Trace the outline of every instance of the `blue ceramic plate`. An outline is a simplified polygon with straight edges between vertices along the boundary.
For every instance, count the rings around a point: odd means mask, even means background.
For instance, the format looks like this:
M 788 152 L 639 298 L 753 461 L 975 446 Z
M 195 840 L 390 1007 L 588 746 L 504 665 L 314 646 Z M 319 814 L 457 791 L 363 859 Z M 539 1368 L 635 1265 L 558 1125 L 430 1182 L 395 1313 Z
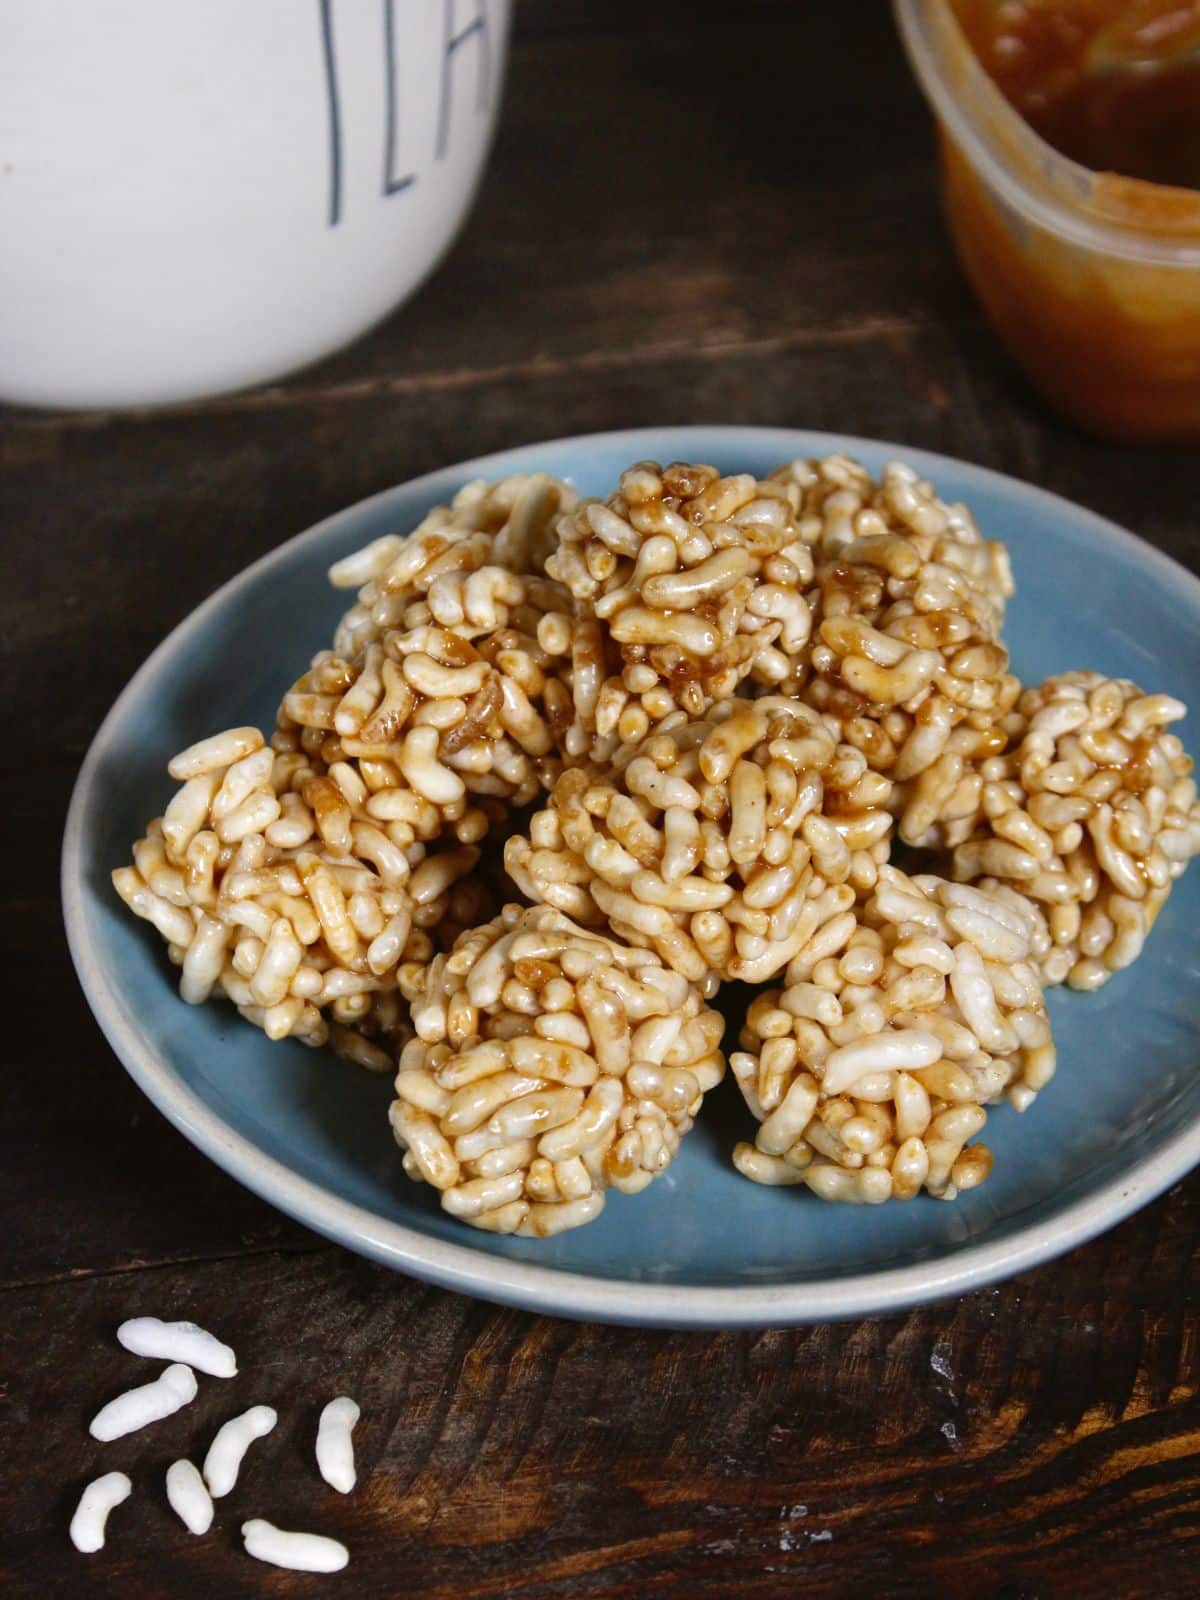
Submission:
M 999 1107 L 987 1126 L 997 1165 L 987 1184 L 952 1205 L 927 1198 L 880 1208 L 827 1207 L 803 1190 L 760 1189 L 734 1172 L 729 1151 L 752 1127 L 731 1081 L 716 1091 L 671 1169 L 638 1198 L 613 1195 L 598 1222 L 545 1242 L 480 1234 L 439 1212 L 430 1189 L 407 1182 L 386 1120 L 389 1084 L 295 1043 L 271 1044 L 224 1004 L 191 1009 L 182 1002 L 156 934 L 125 912 L 108 883 L 146 819 L 161 810 L 171 790 L 164 763 L 178 749 L 220 726 L 271 722 L 281 691 L 331 630 L 346 601 L 325 582 L 329 563 L 383 533 L 410 528 L 468 479 L 547 468 L 591 495 L 609 492 L 623 466 L 638 458 L 691 459 L 761 474 L 788 458 L 847 450 L 875 469 L 899 455 L 933 479 L 944 497 L 968 501 L 986 533 L 1009 544 L 1019 588 L 1006 634 L 1017 672 L 1029 682 L 1071 667 L 1091 667 L 1200 703 L 1200 581 L 1122 530 L 1048 493 L 960 462 L 867 440 L 787 431 L 705 427 L 635 431 L 556 441 L 476 460 L 386 492 L 333 517 L 259 561 L 211 597 L 159 647 L 125 690 L 97 735 L 78 780 L 63 844 L 63 898 L 72 953 L 88 999 L 113 1048 L 148 1096 L 188 1138 L 244 1184 L 315 1230 L 387 1265 L 455 1289 L 548 1312 L 615 1322 L 708 1326 L 776 1325 L 887 1311 L 981 1286 L 1067 1250 L 1145 1204 L 1200 1160 L 1200 1075 L 1198 1071 L 1200 867 L 1177 885 L 1140 961 L 1097 995 L 1051 994 L 1060 1072 L 1026 1117 Z

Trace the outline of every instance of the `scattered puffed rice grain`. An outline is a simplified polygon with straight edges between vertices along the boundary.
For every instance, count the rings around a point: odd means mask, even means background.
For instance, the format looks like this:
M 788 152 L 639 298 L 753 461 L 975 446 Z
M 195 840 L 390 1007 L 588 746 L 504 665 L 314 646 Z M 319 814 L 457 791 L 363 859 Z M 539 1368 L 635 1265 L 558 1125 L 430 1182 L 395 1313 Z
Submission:
M 104 1547 L 106 1522 L 110 1512 L 131 1496 L 132 1482 L 126 1474 L 115 1470 L 95 1479 L 85 1487 L 70 1524 L 70 1538 L 77 1549 L 83 1553 L 95 1553 Z
M 181 1459 L 174 1462 L 166 1471 L 166 1494 L 170 1505 L 192 1534 L 201 1535 L 209 1531 L 213 1518 L 213 1507 L 211 1498 L 200 1472 L 189 1459 Z
M 165 1322 L 155 1317 L 138 1317 L 124 1322 L 117 1330 L 117 1339 L 122 1346 L 136 1355 L 186 1363 L 193 1368 L 216 1377 L 231 1378 L 237 1375 L 236 1355 L 232 1349 L 190 1321 Z
M 350 1553 L 342 1543 L 324 1536 L 280 1529 L 264 1519 L 256 1518 L 244 1523 L 241 1529 L 246 1552 L 257 1560 L 290 1570 L 313 1572 L 335 1572 L 347 1567 Z
M 218 1498 L 228 1494 L 236 1484 L 242 1461 L 251 1443 L 271 1432 L 278 1421 L 277 1412 L 271 1407 L 260 1404 L 227 1421 L 218 1431 L 205 1457 L 203 1475 L 212 1496 Z
M 354 1400 L 346 1396 L 339 1396 L 325 1405 L 320 1416 L 316 1444 L 316 1454 L 319 1471 L 325 1482 L 342 1494 L 350 1493 L 357 1483 L 351 1434 L 361 1415 L 360 1409 Z
M 174 1362 L 154 1382 L 129 1390 L 113 1399 L 98 1412 L 91 1422 L 89 1431 L 96 1440 L 108 1442 L 170 1416 L 194 1399 L 198 1390 L 195 1375 L 189 1366 Z

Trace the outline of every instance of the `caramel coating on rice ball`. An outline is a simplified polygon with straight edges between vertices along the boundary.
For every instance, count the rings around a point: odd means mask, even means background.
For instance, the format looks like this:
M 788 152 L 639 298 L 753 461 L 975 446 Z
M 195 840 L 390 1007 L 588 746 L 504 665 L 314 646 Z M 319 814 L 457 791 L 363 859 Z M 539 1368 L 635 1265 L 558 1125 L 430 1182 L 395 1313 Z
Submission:
M 1146 694 L 1130 681 L 1079 670 L 1060 675 L 1024 692 L 1018 705 L 1023 727 L 1011 753 L 995 763 L 982 794 L 982 820 L 972 836 L 953 851 L 953 872 L 958 880 L 1005 883 L 1042 905 L 1054 944 L 1042 962 L 1045 981 L 1087 990 L 1098 988 L 1137 958 L 1174 882 L 1200 848 L 1200 809 L 1191 764 L 1178 737 L 1166 729 L 1187 711 L 1181 702 L 1163 694 Z
M 862 753 L 838 743 L 819 714 L 797 701 L 767 697 L 723 702 L 698 721 L 680 718 L 642 744 L 619 772 L 569 770 L 558 780 L 547 806 L 533 817 L 528 834 L 509 837 L 505 857 L 509 873 L 525 894 L 590 926 L 605 926 L 622 939 L 654 950 L 670 966 L 711 993 L 720 980 L 764 981 L 804 950 L 821 951 L 853 915 L 855 896 L 873 887 L 880 862 L 887 860 L 889 780 L 869 771 Z
M 822 1198 L 872 1203 L 912 1197 L 922 1189 L 944 1199 L 984 1181 L 993 1161 L 986 1146 L 968 1144 L 986 1124 L 986 1107 L 1005 1097 L 1023 1111 L 1054 1073 L 1055 1056 L 1036 963 L 1044 928 L 1034 908 L 1012 891 L 986 892 L 928 876 L 911 878 L 889 865 L 880 868 L 878 886 L 848 938 L 822 960 L 792 962 L 784 986 L 761 993 L 752 1004 L 731 1067 L 759 1127 L 754 1143 L 737 1146 L 734 1162 L 747 1177 L 768 1184 L 805 1184 Z
M 983 793 L 986 783 L 1000 770 L 998 759 L 1018 732 L 1021 721 L 1011 709 L 1020 693 L 1019 681 L 1009 673 L 992 712 L 970 712 L 951 725 L 937 755 L 915 775 L 894 781 L 891 805 L 897 820 L 897 837 L 913 848 L 943 852 L 973 836 L 983 818 Z M 875 727 L 901 752 L 944 714 L 944 704 L 934 696 L 912 714 L 897 710 L 886 715 Z M 884 765 L 886 759 L 877 747 L 872 760 Z M 896 762 L 888 769 L 895 775 Z
M 592 1220 L 603 1207 L 607 1187 L 636 1194 L 670 1164 L 706 1093 L 723 1076 L 722 1017 L 704 1006 L 698 990 L 651 953 L 577 927 L 552 908 L 508 906 L 493 922 L 462 935 L 450 954 L 401 972 L 416 1034 L 401 1053 L 391 1120 L 409 1176 L 437 1187 L 443 1209 L 475 1226 L 498 1232 L 545 1236 Z

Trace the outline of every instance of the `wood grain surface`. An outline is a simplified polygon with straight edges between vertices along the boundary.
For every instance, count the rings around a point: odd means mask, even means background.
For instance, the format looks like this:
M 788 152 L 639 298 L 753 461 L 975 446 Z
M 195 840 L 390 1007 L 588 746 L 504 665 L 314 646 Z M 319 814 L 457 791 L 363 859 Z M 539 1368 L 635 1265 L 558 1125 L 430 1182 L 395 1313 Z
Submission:
M 662 422 L 713 421 L 827 427 L 943 450 L 1046 485 L 1128 525 L 1193 568 L 1200 567 L 1200 464 L 1194 451 L 1126 451 L 1087 439 L 1046 413 L 997 349 L 959 279 L 939 217 L 929 120 L 877 0 L 645 6 L 626 0 L 523 0 L 497 148 L 473 219 L 432 284 L 365 341 L 287 384 L 166 412 L 122 416 L 0 412 L 0 670 L 8 719 L 0 777 L 9 1028 L 0 1099 L 0 1588 L 5 1597 L 351 1594 L 364 1600 L 664 1596 L 977 1597 L 981 1600 L 1193 1600 L 1200 1592 L 1200 1181 L 1192 1179 L 1108 1236 L 1033 1274 L 960 1301 L 885 1319 L 755 1335 L 619 1331 L 502 1311 L 402 1279 L 329 1246 L 245 1193 L 190 1148 L 142 1099 L 106 1047 L 76 987 L 62 936 L 56 870 L 63 815 L 77 766 L 103 712 L 152 645 L 214 587 L 265 550 L 324 515 L 389 484 L 476 453 L 563 433 Z M 85 1436 L 90 1413 L 134 1377 L 111 1333 L 135 1311 L 212 1321 L 241 1352 L 244 1377 L 206 1386 L 190 1412 L 100 1452 Z M 281 1408 L 273 1448 L 259 1447 L 211 1539 L 192 1540 L 164 1506 L 160 1473 L 236 1407 L 263 1400 Z M 326 1528 L 353 1546 L 353 1567 L 340 1579 L 304 1578 L 248 1563 L 236 1539 L 241 1516 L 260 1510 L 283 1524 Z M 360 1492 L 344 1501 L 316 1479 L 310 1443 L 320 1399 L 342 1388 L 360 1398 Z M 139 1492 L 114 1514 L 108 1550 L 87 1560 L 68 1546 L 65 1527 L 82 1482 L 113 1465 L 132 1471 Z

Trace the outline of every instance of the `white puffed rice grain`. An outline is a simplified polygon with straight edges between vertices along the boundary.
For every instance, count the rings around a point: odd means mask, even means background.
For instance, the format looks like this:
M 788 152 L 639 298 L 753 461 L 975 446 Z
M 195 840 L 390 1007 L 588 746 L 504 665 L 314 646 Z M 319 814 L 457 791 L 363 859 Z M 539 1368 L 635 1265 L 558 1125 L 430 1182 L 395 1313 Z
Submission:
M 212 1524 L 214 1512 L 211 1497 L 200 1472 L 189 1459 L 178 1459 L 167 1468 L 165 1483 L 168 1503 L 191 1533 L 198 1536 L 207 1533 Z
M 70 1538 L 76 1549 L 85 1554 L 97 1553 L 105 1544 L 107 1518 L 111 1511 L 128 1499 L 132 1491 L 132 1482 L 124 1472 L 114 1471 L 103 1475 L 89 1483 L 84 1489 L 69 1528 Z
M 325 1482 L 342 1494 L 350 1493 L 355 1488 L 356 1478 L 352 1431 L 360 1419 L 360 1409 L 352 1398 L 340 1395 L 325 1405 L 320 1415 L 316 1443 L 316 1458 L 320 1473 Z
M 306 1532 L 284 1531 L 260 1517 L 243 1522 L 241 1530 L 246 1553 L 262 1562 L 290 1570 L 319 1573 L 330 1573 L 343 1570 L 349 1563 L 349 1552 L 345 1545 L 329 1537 Z
M 139 1317 L 122 1322 L 117 1331 L 118 1342 L 132 1353 L 144 1357 L 182 1362 L 195 1369 L 220 1378 L 231 1378 L 237 1375 L 237 1365 L 234 1351 L 194 1323 L 187 1321 L 166 1322 L 154 1317 Z
M 89 1428 L 92 1437 L 103 1442 L 108 1442 L 170 1416 L 195 1399 L 198 1390 L 195 1376 L 190 1367 L 180 1363 L 172 1363 L 153 1382 L 128 1390 L 107 1403 L 92 1419 Z
M 257 1405 L 224 1423 L 215 1436 L 204 1459 L 203 1475 L 209 1491 L 215 1499 L 229 1494 L 236 1484 L 242 1463 L 251 1444 L 272 1432 L 278 1422 L 277 1412 L 271 1406 Z

